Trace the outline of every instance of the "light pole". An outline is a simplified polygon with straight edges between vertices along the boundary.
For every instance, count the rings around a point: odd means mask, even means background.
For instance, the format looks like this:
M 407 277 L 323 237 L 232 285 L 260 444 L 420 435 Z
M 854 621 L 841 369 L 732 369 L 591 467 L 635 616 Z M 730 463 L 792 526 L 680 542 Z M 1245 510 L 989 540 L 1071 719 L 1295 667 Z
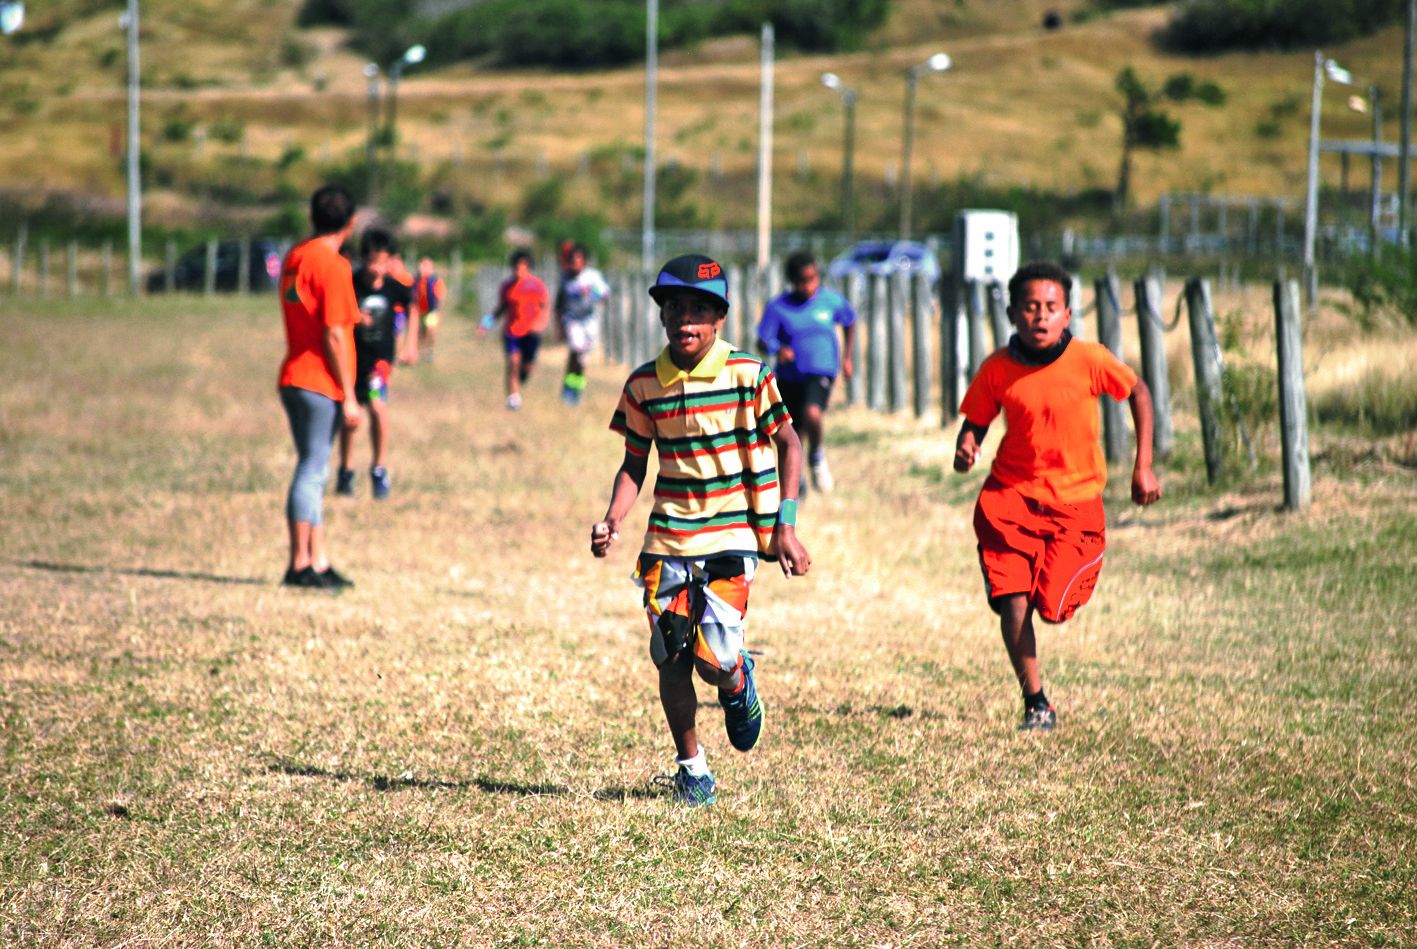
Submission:
M 1312 310 L 1317 304 L 1318 282 L 1315 247 L 1317 234 L 1319 154 L 1321 145 L 1320 119 L 1322 104 L 1322 94 L 1326 77 L 1342 84 L 1351 84 L 1354 78 L 1334 60 L 1327 59 L 1321 51 L 1316 51 L 1312 95 L 1304 227 L 1303 262 L 1304 287 L 1307 305 Z
M 938 52 L 925 61 L 910 68 L 906 74 L 906 88 L 904 118 L 904 137 L 902 153 L 901 200 L 900 209 L 900 240 L 908 240 L 910 236 L 912 207 L 911 158 L 913 138 L 914 108 L 917 82 L 921 75 L 948 70 L 952 64 L 952 60 L 946 53 Z
M 646 269 L 654 266 L 655 241 L 656 158 L 655 147 L 655 128 L 657 100 L 658 4 L 658 0 L 646 0 L 646 42 L 644 147 L 641 266 Z
M 141 278 L 141 234 L 140 117 L 139 113 L 140 99 L 139 39 L 140 25 L 138 0 L 127 0 L 127 8 L 120 21 L 127 32 L 128 76 L 127 90 L 128 124 L 126 165 L 127 169 L 128 259 L 129 290 L 132 295 L 139 294 Z
M 375 196 L 377 176 L 377 151 L 380 96 L 379 82 L 380 68 L 376 63 L 370 62 L 365 65 L 362 72 L 367 81 L 368 113 L 369 124 L 366 147 L 367 201 L 372 202 Z
M 397 145 L 396 123 L 397 119 L 397 95 L 400 78 L 405 67 L 421 63 L 426 57 L 426 48 L 421 44 L 416 44 L 405 51 L 403 55 L 388 68 L 388 114 L 386 128 L 390 158 L 395 157 Z
M 821 75 L 821 83 L 829 89 L 839 92 L 844 106 L 844 126 L 841 195 L 842 224 L 847 233 L 848 243 L 853 243 L 855 238 L 854 186 L 854 153 L 856 90 L 846 86 L 835 73 L 827 72 Z

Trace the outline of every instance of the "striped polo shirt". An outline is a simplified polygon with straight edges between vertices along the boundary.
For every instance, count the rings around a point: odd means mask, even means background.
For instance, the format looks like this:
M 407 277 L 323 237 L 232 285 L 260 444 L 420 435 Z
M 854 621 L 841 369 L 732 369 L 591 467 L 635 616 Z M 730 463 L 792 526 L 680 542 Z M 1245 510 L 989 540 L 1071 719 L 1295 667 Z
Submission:
M 761 360 L 718 339 L 694 370 L 684 371 L 675 366 L 666 347 L 653 362 L 640 366 L 628 378 L 609 428 L 624 435 L 626 453 L 647 457 L 652 444 L 657 445 L 659 466 L 642 554 L 693 559 L 730 554 L 776 560 L 773 536 L 780 501 L 775 448 L 771 436 L 789 420 L 774 375 Z

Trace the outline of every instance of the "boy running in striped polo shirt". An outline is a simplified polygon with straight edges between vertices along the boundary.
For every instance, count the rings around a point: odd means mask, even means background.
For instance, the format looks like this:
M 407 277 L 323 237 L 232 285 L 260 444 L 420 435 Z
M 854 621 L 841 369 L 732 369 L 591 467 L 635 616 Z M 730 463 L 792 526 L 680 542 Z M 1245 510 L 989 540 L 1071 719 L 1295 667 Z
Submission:
M 666 262 L 649 292 L 659 307 L 668 343 L 655 360 L 634 370 L 627 381 L 609 428 L 625 436 L 625 452 L 605 517 L 592 527 L 591 550 L 596 557 L 606 557 L 644 482 L 651 445 L 657 446 L 659 464 L 652 512 L 633 579 L 642 589 L 651 631 L 649 652 L 659 671 L 660 698 L 676 748 L 678 770 L 672 779 L 674 799 L 691 806 L 714 804 L 717 788 L 697 735 L 694 671 L 718 690 L 730 743 L 744 753 L 756 745 L 764 716 L 753 678 L 753 663 L 744 648 L 744 624 L 750 584 L 759 559 L 777 560 L 787 578 L 807 574 L 811 559 L 794 532 L 802 449 L 771 372 L 761 360 L 718 339 L 729 307 L 727 278 L 720 264 L 703 255 L 685 255 Z

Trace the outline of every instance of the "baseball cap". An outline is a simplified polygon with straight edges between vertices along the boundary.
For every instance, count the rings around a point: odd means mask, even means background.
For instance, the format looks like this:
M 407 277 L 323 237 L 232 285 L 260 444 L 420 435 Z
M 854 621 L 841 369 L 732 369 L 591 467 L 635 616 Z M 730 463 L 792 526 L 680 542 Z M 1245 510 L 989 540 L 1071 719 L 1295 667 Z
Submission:
M 726 307 L 730 306 L 728 284 L 726 272 L 720 264 L 707 256 L 696 254 L 689 254 L 674 258 L 663 265 L 654 284 L 648 289 L 649 295 L 661 306 L 667 291 L 680 288 L 688 289 L 709 296 Z

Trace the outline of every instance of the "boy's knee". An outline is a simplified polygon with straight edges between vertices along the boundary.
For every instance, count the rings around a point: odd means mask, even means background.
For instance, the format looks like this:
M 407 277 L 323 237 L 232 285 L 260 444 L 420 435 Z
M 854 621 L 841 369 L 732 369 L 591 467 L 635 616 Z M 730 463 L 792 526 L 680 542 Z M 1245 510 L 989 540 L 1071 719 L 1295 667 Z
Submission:
M 714 686 L 726 684 L 730 681 L 737 667 L 736 663 L 732 668 L 724 669 L 695 656 L 694 665 L 700 677 L 707 683 Z

